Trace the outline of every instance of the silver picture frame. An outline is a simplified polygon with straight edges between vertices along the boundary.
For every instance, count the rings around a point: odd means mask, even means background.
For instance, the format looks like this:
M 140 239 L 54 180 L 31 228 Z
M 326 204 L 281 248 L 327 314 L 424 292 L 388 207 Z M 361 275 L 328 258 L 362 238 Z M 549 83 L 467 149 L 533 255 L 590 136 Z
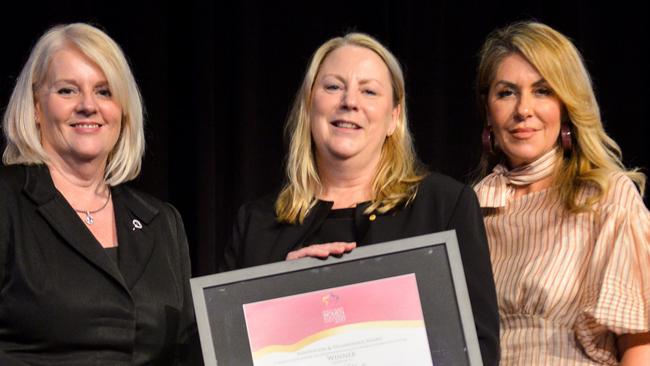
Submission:
M 415 273 L 434 366 L 449 365 L 483 366 L 458 243 L 455 230 L 441 232 L 360 247 L 340 257 L 330 257 L 326 259 L 306 258 L 269 264 L 194 278 L 190 281 L 201 344 L 205 365 L 214 366 L 253 364 L 250 352 L 242 306 L 247 303 L 271 299 L 410 273 Z

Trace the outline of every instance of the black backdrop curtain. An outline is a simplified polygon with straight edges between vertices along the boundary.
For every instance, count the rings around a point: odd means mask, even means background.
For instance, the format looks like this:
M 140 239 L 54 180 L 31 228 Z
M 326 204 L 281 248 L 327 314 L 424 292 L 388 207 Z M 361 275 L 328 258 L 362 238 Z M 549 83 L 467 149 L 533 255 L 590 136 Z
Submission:
M 258 1 L 220 2 L 189 0 L 167 4 L 163 2 L 115 2 L 62 1 L 5 3 L 1 14 L 0 101 L 2 111 L 31 47 L 42 32 L 55 24 L 82 21 L 101 27 L 122 46 L 130 62 L 144 98 L 146 109 L 147 150 L 142 176 L 133 184 L 175 205 L 182 213 L 190 243 L 194 275 L 211 274 L 230 231 L 235 210 L 244 202 L 276 190 L 281 185 L 284 153 L 283 124 L 311 53 L 325 40 L 352 30 L 370 33 L 390 48 L 402 63 L 406 74 L 408 112 L 420 159 L 431 168 L 466 182 L 479 157 L 481 123 L 477 117 L 472 91 L 477 51 L 489 31 L 516 20 L 534 19 L 547 23 L 573 39 L 582 52 L 592 76 L 608 133 L 621 145 L 627 166 L 650 167 L 648 108 L 650 104 L 648 60 L 649 8 L 648 3 L 595 5 L 590 1 L 562 2 L 534 1 L 527 3 L 503 1 L 380 1 L 274 2 Z

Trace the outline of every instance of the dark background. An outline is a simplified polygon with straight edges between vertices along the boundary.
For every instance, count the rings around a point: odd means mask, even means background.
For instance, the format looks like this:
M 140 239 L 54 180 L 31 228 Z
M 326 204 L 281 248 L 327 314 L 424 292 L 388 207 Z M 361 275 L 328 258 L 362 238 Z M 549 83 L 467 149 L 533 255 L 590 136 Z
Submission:
M 44 31 L 55 24 L 82 21 L 101 27 L 123 47 L 143 94 L 146 110 L 147 151 L 143 171 L 134 185 L 176 205 L 185 220 L 195 275 L 211 274 L 231 229 L 233 216 L 240 204 L 276 190 L 283 181 L 283 124 L 311 53 L 325 40 L 352 30 L 370 33 L 386 45 L 402 62 L 406 77 L 408 110 L 419 156 L 430 168 L 466 181 L 478 161 L 481 125 L 475 110 L 473 83 L 478 49 L 488 32 L 516 20 L 535 19 L 544 22 L 570 37 L 582 52 L 592 76 L 607 131 L 621 146 L 627 166 L 650 167 L 648 110 L 650 83 L 648 67 L 649 3 L 594 5 L 594 1 L 535 2 L 483 1 L 438 1 L 434 2 L 384 1 L 271 2 L 257 1 L 221 2 L 186 0 L 167 5 L 162 2 L 115 2 L 65 1 L 4 3 L 0 18 L 0 107 L 3 113 L 8 97 L 33 44 Z

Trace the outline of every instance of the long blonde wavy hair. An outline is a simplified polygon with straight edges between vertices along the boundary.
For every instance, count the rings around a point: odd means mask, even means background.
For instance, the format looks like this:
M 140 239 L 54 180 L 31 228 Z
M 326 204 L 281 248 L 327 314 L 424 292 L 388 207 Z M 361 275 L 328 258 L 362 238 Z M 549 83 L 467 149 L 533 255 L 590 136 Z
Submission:
M 312 56 L 301 86 L 293 103 L 285 128 L 289 141 L 289 148 L 286 166 L 286 182 L 275 203 L 275 210 L 279 222 L 302 223 L 309 211 L 317 203 L 317 196 L 322 188 L 315 160 L 315 153 L 310 130 L 310 120 L 312 93 L 315 80 L 322 63 L 331 52 L 345 45 L 350 45 L 366 48 L 376 53 L 385 63 L 391 76 L 393 99 L 393 106 L 400 106 L 400 113 L 394 133 L 387 137 L 383 145 L 377 171 L 372 183 L 373 199 L 365 213 L 369 214 L 374 211 L 384 213 L 400 205 L 409 203 L 416 196 L 418 183 L 423 179 L 425 173 L 415 154 L 411 135 L 409 131 L 406 110 L 404 77 L 399 63 L 393 54 L 374 38 L 362 33 L 349 33 L 344 36 L 331 39 L 320 46 Z
M 518 22 L 492 32 L 487 38 L 480 52 L 476 86 L 478 108 L 486 125 L 487 96 L 499 65 L 504 58 L 513 54 L 520 54 L 533 66 L 546 81 L 563 104 L 563 121 L 569 123 L 573 138 L 573 149 L 569 155 L 564 156 L 555 173 L 555 181 L 559 188 L 559 195 L 566 208 L 572 212 L 588 210 L 606 194 L 610 175 L 615 172 L 622 172 L 635 182 L 642 193 L 645 186 L 645 175 L 636 169 L 627 170 L 622 163 L 622 153 L 616 142 L 608 136 L 603 127 L 600 112 L 592 86 L 592 82 L 579 52 L 568 38 L 545 24 L 530 22 Z M 499 152 L 494 155 L 484 153 L 479 167 L 480 175 L 485 176 L 492 167 L 504 159 L 503 154 Z M 584 185 L 594 185 L 598 192 L 581 203 L 578 198 Z

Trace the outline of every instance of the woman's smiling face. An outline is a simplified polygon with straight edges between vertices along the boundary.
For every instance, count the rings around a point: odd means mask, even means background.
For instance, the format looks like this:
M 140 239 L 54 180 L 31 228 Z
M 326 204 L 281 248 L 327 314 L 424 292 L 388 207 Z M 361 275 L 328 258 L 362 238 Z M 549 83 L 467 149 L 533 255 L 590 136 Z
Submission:
M 320 67 L 313 86 L 310 110 L 310 123 L 317 159 L 333 162 L 350 159 L 357 159 L 361 162 L 371 163 L 378 160 L 386 137 L 393 133 L 400 113 L 399 107 L 393 105 L 393 90 L 390 72 L 383 60 L 372 50 L 357 46 L 347 45 L 334 50 L 325 58 Z
M 497 146 L 506 156 L 510 166 L 514 167 L 533 162 L 547 152 L 554 148 L 557 142 L 560 130 L 562 111 L 562 103 L 541 75 L 524 57 L 515 53 L 504 58 L 497 69 L 494 80 L 490 86 L 487 102 L 488 123 L 492 128 Z
M 105 161 L 117 142 L 121 128 L 122 110 L 119 104 L 114 98 L 103 71 L 99 66 L 74 47 L 63 47 L 53 55 L 44 84 L 35 92 L 37 121 L 41 134 L 41 144 L 50 157 L 58 157 L 71 162 L 84 162 L 97 159 Z

